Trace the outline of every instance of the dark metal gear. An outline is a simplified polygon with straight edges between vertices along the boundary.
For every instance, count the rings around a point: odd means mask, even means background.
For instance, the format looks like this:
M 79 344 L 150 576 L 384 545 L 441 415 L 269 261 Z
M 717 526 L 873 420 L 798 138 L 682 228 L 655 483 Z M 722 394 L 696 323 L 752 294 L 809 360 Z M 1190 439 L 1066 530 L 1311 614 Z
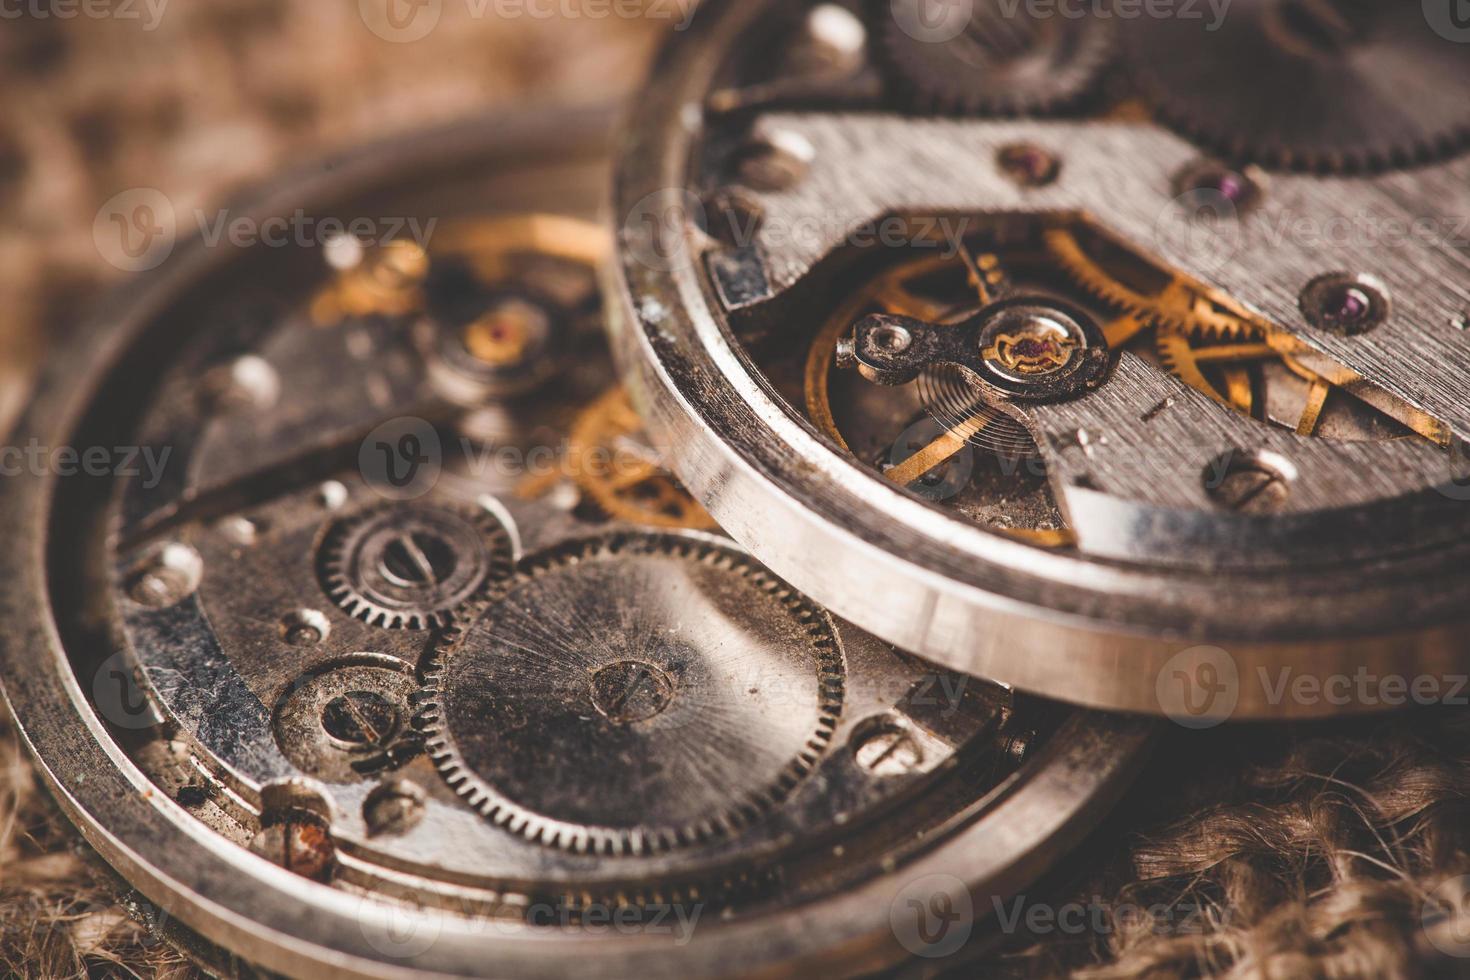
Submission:
M 565 544 L 530 560 L 474 624 L 452 630 L 426 673 L 429 684 L 421 719 L 431 757 L 454 789 L 490 820 L 530 840 L 580 853 L 632 855 L 652 853 L 732 835 L 786 800 L 827 750 L 842 708 L 845 670 L 841 649 L 825 614 L 735 550 L 701 537 L 622 534 Z
M 483 510 L 470 511 L 415 503 L 383 506 L 347 518 L 331 527 L 320 549 L 318 572 L 324 590 L 346 613 L 365 622 L 390 629 L 435 629 L 454 623 L 456 615 L 511 572 L 511 547 L 508 533 L 498 520 Z
M 1013 4 L 998 0 L 976 0 L 972 5 L 945 3 L 935 0 L 873 0 L 869 12 L 877 59 L 890 84 L 903 100 L 920 111 L 959 114 L 1026 115 L 1063 110 L 1091 94 L 1113 55 L 1113 35 L 1110 22 L 1091 16 L 1039 16 L 1025 4 Z
M 1419 4 L 1373 0 L 1236 0 L 1225 18 L 1141 18 L 1128 24 L 1125 46 L 1140 87 L 1168 123 L 1228 159 L 1278 168 L 1319 172 L 1370 172 L 1422 163 L 1457 152 L 1470 138 L 1470 47 L 1432 31 Z

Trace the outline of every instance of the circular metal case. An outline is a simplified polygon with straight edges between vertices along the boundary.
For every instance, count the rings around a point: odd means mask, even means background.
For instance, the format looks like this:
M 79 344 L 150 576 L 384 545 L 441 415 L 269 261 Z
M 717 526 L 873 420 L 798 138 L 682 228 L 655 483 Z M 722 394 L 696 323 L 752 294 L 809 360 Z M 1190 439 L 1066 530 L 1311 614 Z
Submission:
M 615 345 L 636 401 L 681 477 L 721 524 L 772 568 L 851 621 L 942 664 L 1081 704 L 1191 718 L 1202 698 L 1211 719 L 1325 715 L 1402 704 L 1404 686 L 1420 680 L 1432 699 L 1457 695 L 1465 673 L 1466 493 L 1459 381 L 1455 297 L 1437 249 L 1380 250 L 1355 239 L 1328 247 L 1273 243 L 1272 231 L 1301 212 L 1324 222 L 1410 185 L 1400 173 L 1343 179 L 1230 170 L 1130 107 L 1065 119 L 944 118 L 893 111 L 902 80 L 887 90 L 871 65 L 812 75 L 798 54 L 825 44 L 808 6 L 715 0 L 662 52 L 616 167 L 614 213 L 622 237 L 609 288 Z M 880 281 L 886 260 L 963 222 L 980 234 L 974 250 L 1016 242 L 1086 225 L 1159 263 L 1195 306 L 1169 307 L 1111 279 L 1096 290 L 1053 250 L 1047 261 L 1121 338 L 1157 330 L 1173 352 L 1203 336 L 1248 340 L 1346 398 L 1383 408 L 1408 428 L 1380 442 L 1315 439 L 1233 414 L 1198 372 L 1168 377 L 1155 354 L 1123 350 L 1096 391 L 1032 406 L 991 385 L 963 389 L 1026 428 L 1046 469 L 1053 523 L 1020 528 L 989 526 L 935 505 L 922 484 L 897 485 L 882 473 L 897 457 L 855 459 L 824 401 L 807 410 L 786 366 L 836 303 L 822 298 Z M 1370 268 L 1391 286 L 1395 305 L 1387 323 L 1354 336 L 1314 328 L 1299 311 L 1298 292 L 1324 270 Z M 1443 222 L 1470 166 L 1463 156 L 1418 172 L 1405 212 Z M 1200 195 L 1226 216 L 1207 232 L 1190 223 Z M 963 432 L 934 405 L 923 406 L 960 446 L 985 420 Z M 869 44 L 887 25 L 887 3 L 866 8 Z M 785 159 L 779 180 L 751 160 Z M 839 339 L 834 371 L 853 358 Z M 966 252 L 973 286 L 985 273 Z M 1305 679 L 1318 696 L 1292 693 Z
M 739 972 L 864 974 L 906 959 L 984 947 L 990 902 L 1036 879 L 1092 825 L 1133 774 L 1150 726 L 1014 697 L 1005 688 L 936 670 L 812 604 L 728 540 L 648 452 L 610 371 L 592 268 L 607 242 L 587 221 L 603 183 L 604 115 L 494 119 L 394 140 L 285 179 L 234 214 L 251 223 L 291 215 L 443 220 L 419 252 L 402 239 L 359 248 L 188 246 L 110 302 L 100 321 L 54 357 L 15 438 L 44 445 L 174 451 L 156 473 L 132 465 L 92 476 L 45 470 L 6 479 L 0 509 L 7 591 L 0 668 L 5 700 L 50 789 L 90 843 L 165 915 L 252 964 L 291 975 L 402 976 L 724 975 Z M 913 916 L 938 903 L 970 911 L 936 941 Z

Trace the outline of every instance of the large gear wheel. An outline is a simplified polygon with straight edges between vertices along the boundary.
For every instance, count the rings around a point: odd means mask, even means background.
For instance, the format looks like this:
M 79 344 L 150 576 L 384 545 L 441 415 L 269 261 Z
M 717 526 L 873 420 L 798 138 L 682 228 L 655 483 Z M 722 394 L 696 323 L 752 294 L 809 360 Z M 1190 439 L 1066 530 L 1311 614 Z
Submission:
M 826 615 L 735 550 L 699 537 L 623 534 L 567 543 L 530 560 L 479 620 L 451 634 L 426 672 L 428 687 L 421 719 L 430 755 L 450 785 L 485 817 L 532 841 L 578 853 L 637 855 L 728 837 L 758 820 L 789 796 L 827 750 L 842 709 L 845 671 L 842 653 Z
M 1374 2 L 1370 0 L 1238 0 L 1218 24 L 1207 18 L 1153 17 L 1131 23 L 1125 44 L 1141 89 L 1168 122 L 1225 157 L 1283 169 L 1347 172 L 1370 171 L 1425 162 L 1457 151 L 1470 137 L 1470 103 L 1462 96 L 1470 82 L 1470 48 L 1439 35 L 1427 24 L 1420 4 Z
M 1109 23 L 1097 18 L 1038 17 L 1027 13 L 1025 6 L 1012 8 L 998 0 L 977 0 L 965 26 L 936 23 L 932 0 L 875 0 L 870 11 L 879 62 L 886 76 L 908 104 L 921 111 L 960 114 L 1027 115 L 1058 111 L 1075 104 L 1091 93 L 1113 54 L 1113 38 Z
M 330 528 L 319 550 L 318 573 L 324 590 L 346 613 L 369 624 L 391 629 L 434 629 L 449 626 L 463 609 L 482 597 L 493 584 L 509 575 L 512 552 L 508 532 L 493 516 L 479 508 L 473 511 L 414 503 L 383 506 L 344 519 Z

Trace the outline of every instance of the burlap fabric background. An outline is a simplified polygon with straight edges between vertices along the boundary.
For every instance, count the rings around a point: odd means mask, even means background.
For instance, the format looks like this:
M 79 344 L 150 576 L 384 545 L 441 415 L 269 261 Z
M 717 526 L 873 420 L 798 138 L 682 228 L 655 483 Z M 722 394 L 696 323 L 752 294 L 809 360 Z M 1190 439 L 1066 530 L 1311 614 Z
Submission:
M 118 2 L 109 18 L 21 15 L 0 20 L 0 418 L 23 400 L 25 367 L 118 272 L 100 258 L 91 233 L 99 206 L 119 191 L 141 186 L 161 188 L 180 207 L 206 206 L 241 184 L 328 149 L 504 104 L 601 101 L 631 89 L 667 20 L 475 17 L 464 0 L 444 0 L 439 26 L 422 40 L 395 44 L 367 30 L 355 0 L 171 0 L 152 31 L 146 6 Z M 1432 894 L 1460 895 L 1453 879 L 1470 871 L 1470 717 L 1459 707 L 1323 727 L 1224 728 L 1205 733 L 1171 732 L 1123 808 L 1090 838 L 1064 883 L 1024 898 L 1024 904 L 1085 913 L 1010 939 L 1004 955 L 983 965 L 981 973 L 1025 975 L 1077 971 L 1089 976 L 1372 977 L 1470 973 L 1470 961 L 1441 954 L 1459 936 L 1470 953 L 1470 922 L 1460 907 L 1430 932 L 1422 924 Z M 21 976 L 190 976 L 196 972 L 153 933 L 134 895 L 91 857 L 40 791 L 12 735 L 0 721 L 0 971 Z

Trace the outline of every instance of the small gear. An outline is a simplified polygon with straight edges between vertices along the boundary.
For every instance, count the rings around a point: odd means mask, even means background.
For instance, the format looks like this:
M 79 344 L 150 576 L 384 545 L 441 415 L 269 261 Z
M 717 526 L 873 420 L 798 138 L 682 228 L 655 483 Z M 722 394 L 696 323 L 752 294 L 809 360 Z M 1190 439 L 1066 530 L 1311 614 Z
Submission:
M 1458 151 L 1470 138 L 1470 102 L 1462 95 L 1470 84 L 1470 48 L 1431 31 L 1420 4 L 1377 0 L 1238 0 L 1224 19 L 1168 17 L 1139 18 L 1126 31 L 1126 46 L 1139 87 L 1167 122 L 1227 159 L 1285 169 L 1319 172 L 1361 172 L 1422 163 Z
M 1065 110 L 1096 90 L 1097 81 L 1113 56 L 1113 35 L 1109 22 L 1095 17 L 1040 17 L 1000 0 L 977 0 L 966 25 L 936 24 L 929 0 L 873 0 L 870 11 L 880 68 L 909 104 L 920 111 L 961 114 L 1025 115 Z
M 717 524 L 662 465 L 651 448 L 641 442 L 642 422 L 623 388 L 611 389 L 579 414 L 569 437 L 568 458 L 579 487 L 610 517 L 648 526 L 674 529 L 713 530 Z
M 511 537 L 501 523 L 484 510 L 406 503 L 370 509 L 332 525 L 319 548 L 318 574 L 325 592 L 348 614 L 370 624 L 390 629 L 434 629 L 449 626 L 461 611 L 511 572 Z
M 845 666 L 838 640 L 825 614 L 734 549 L 702 537 L 629 533 L 569 542 L 529 560 L 476 622 L 452 629 L 425 672 L 428 685 L 419 721 L 431 756 L 451 787 L 488 819 L 534 842 L 579 853 L 640 855 L 717 840 L 752 824 L 791 795 L 828 749 L 843 705 Z
M 1231 339 L 1262 336 L 1260 325 L 1232 313 L 1191 286 L 1145 262 L 1131 252 L 1084 227 L 1066 228 L 1050 228 L 1044 235 L 1049 252 L 1079 286 L 1103 302 L 1137 316 L 1150 325 L 1200 338 Z

